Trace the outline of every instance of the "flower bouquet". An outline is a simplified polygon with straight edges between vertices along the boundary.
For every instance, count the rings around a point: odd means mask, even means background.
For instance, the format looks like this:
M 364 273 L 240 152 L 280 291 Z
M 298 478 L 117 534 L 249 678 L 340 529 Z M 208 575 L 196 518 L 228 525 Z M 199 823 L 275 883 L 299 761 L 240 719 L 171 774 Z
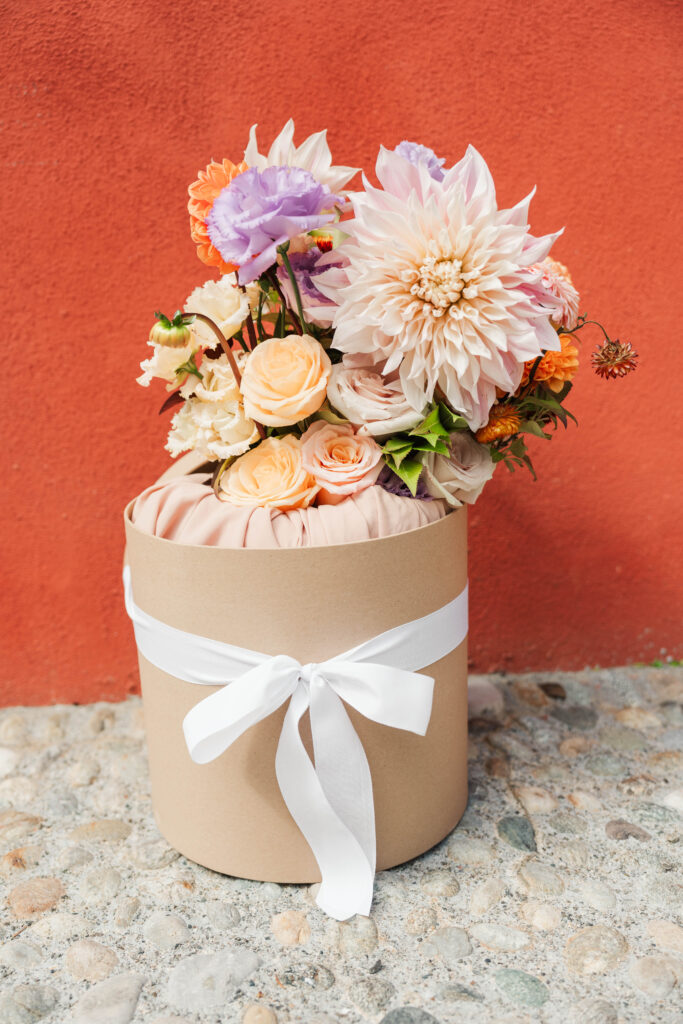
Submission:
M 322 881 L 317 902 L 338 919 L 370 911 L 374 872 L 428 850 L 455 826 L 466 804 L 466 506 L 476 501 L 499 462 L 533 471 L 527 443 L 574 419 L 565 406 L 579 362 L 576 334 L 589 324 L 567 269 L 548 255 L 560 232 L 535 238 L 528 230 L 529 196 L 511 209 L 499 210 L 489 169 L 473 147 L 450 169 L 425 146 L 407 142 L 378 154 L 376 187 L 364 177 L 359 190 L 348 189 L 356 169 L 333 165 L 324 131 L 295 146 L 291 121 L 262 155 L 253 127 L 242 163 L 211 163 L 189 189 L 191 234 L 201 260 L 220 275 L 194 290 L 174 317 L 157 314 L 139 384 L 162 379 L 169 393 L 160 411 L 174 410 L 166 449 L 180 463 L 127 507 L 127 601 L 139 649 L 155 809 L 162 833 L 187 856 L 225 873 L 279 881 Z M 632 346 L 609 339 L 591 357 L 602 377 L 621 377 L 636 365 Z

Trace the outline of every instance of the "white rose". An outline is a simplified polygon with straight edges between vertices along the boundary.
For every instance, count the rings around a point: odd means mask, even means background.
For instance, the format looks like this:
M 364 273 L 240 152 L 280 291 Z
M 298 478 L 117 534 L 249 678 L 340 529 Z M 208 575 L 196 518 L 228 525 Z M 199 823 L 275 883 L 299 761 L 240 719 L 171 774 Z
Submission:
M 358 434 L 376 437 L 384 437 L 413 428 L 424 418 L 426 410 L 418 411 L 411 406 L 404 393 L 400 380 L 383 377 L 377 366 L 356 367 L 341 363 L 333 365 L 327 389 L 327 394 L 330 404 L 353 424 L 359 427 Z
M 462 503 L 473 504 L 479 496 L 484 486 L 493 475 L 495 468 L 488 446 L 480 444 L 465 432 L 455 432 L 450 439 L 450 456 L 430 454 L 425 457 L 422 478 L 428 492 L 434 497 L 444 499 L 452 507 L 460 507 Z
M 216 359 L 204 357 L 200 366 L 201 381 L 195 375 L 190 376 L 181 390 L 182 397 L 186 399 L 192 397 L 204 402 L 219 403 L 231 402 L 237 404 L 240 400 L 240 390 L 230 365 L 227 355 L 224 353 Z M 237 359 L 238 367 L 241 361 L 238 354 Z
M 180 347 L 164 345 L 149 341 L 148 345 L 153 348 L 153 355 L 148 359 L 141 362 L 140 367 L 144 372 L 141 376 L 137 378 L 137 383 L 145 387 L 149 386 L 152 379 L 157 378 L 168 381 L 167 390 L 171 390 L 186 381 L 187 373 L 178 374 L 176 369 L 186 363 L 200 348 L 200 343 L 196 334 L 192 330 L 188 344 Z
M 193 450 L 208 460 L 225 459 L 243 454 L 260 437 L 253 421 L 246 416 L 240 403 L 228 401 L 220 403 L 193 398 L 188 399 L 173 418 L 166 447 L 174 458 L 183 452 Z
M 209 280 L 205 284 L 194 289 L 185 303 L 184 312 L 202 313 L 215 322 L 226 338 L 230 338 L 240 330 L 250 311 L 249 297 L 237 287 L 235 274 L 227 274 L 216 280 Z M 201 340 L 202 347 L 212 349 L 219 343 L 214 332 L 200 320 L 195 320 L 193 326 Z

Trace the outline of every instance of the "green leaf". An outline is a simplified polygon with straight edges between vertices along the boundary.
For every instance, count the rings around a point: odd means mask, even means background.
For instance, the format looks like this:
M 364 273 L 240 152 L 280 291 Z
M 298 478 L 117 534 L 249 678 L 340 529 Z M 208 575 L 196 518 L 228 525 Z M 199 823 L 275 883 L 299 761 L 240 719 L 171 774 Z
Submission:
M 423 451 L 429 453 L 435 453 L 448 456 L 450 451 L 448 445 L 445 441 L 433 436 L 429 438 L 428 437 L 416 439 L 413 443 L 412 449 L 416 451 Z
M 422 463 L 414 459 L 405 458 L 400 465 L 396 465 L 392 457 L 390 462 L 385 456 L 385 460 L 393 471 L 406 484 L 414 498 L 416 496 L 419 479 L 423 468 Z
M 434 407 L 423 421 L 409 431 L 409 436 L 433 435 L 437 437 L 442 436 L 447 436 L 448 432 L 446 428 L 441 424 L 438 407 Z
M 522 421 L 520 428 L 522 432 L 534 435 L 534 436 L 545 439 L 550 439 L 551 435 L 543 431 L 541 425 L 535 421 L 531 420 Z
M 464 417 L 455 413 L 444 403 L 440 403 L 438 406 L 439 420 L 446 431 L 450 434 L 457 430 L 469 429 L 469 425 Z

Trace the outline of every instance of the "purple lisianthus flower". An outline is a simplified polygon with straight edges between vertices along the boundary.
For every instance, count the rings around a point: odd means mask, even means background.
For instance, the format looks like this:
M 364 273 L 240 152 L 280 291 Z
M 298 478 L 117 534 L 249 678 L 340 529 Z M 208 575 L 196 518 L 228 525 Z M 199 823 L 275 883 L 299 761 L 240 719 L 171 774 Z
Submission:
M 238 279 L 242 285 L 252 282 L 276 262 L 277 247 L 299 234 L 320 228 L 335 218 L 330 209 L 343 201 L 307 171 L 297 167 L 271 166 L 262 171 L 252 167 L 238 176 L 218 194 L 207 220 L 208 236 L 225 261 L 239 266 Z
M 395 152 L 414 165 L 424 165 L 432 178 L 437 181 L 442 181 L 444 177 L 443 165 L 445 162 L 445 158 L 438 158 L 432 149 L 421 144 L 408 141 L 403 141 L 395 148 Z
M 317 288 L 316 279 L 331 269 L 343 266 L 343 260 L 330 259 L 330 253 L 323 253 L 315 246 L 305 252 L 289 253 L 289 261 L 297 282 L 305 315 L 314 322 L 321 322 L 315 311 L 321 312 L 319 307 L 334 307 L 335 303 Z M 296 310 L 296 302 L 293 288 L 286 268 L 281 264 L 276 272 L 287 302 L 291 309 Z M 328 322 L 325 316 L 323 321 Z
M 430 501 L 434 498 L 427 490 L 421 476 L 418 482 L 416 495 L 412 495 L 407 485 L 391 470 L 389 466 L 385 465 L 382 469 L 377 479 L 376 483 L 390 493 L 401 497 L 416 498 L 422 500 Z

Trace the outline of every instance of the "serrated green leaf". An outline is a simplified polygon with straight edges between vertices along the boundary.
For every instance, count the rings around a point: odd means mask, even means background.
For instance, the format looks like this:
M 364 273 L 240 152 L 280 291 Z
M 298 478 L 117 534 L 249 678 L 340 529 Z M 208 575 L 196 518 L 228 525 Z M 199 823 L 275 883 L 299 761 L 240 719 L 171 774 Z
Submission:
M 422 463 L 414 459 L 408 458 L 404 458 L 400 465 L 396 466 L 393 459 L 389 466 L 406 485 L 414 497 L 416 496 L 418 483 L 423 467 Z
M 443 402 L 438 405 L 439 419 L 443 427 L 449 434 L 459 430 L 468 429 L 469 425 L 464 417 L 458 414 L 453 413 Z
M 400 435 L 388 439 L 383 446 L 383 451 L 391 453 L 403 450 L 409 451 L 412 447 L 413 443 L 412 441 Z

